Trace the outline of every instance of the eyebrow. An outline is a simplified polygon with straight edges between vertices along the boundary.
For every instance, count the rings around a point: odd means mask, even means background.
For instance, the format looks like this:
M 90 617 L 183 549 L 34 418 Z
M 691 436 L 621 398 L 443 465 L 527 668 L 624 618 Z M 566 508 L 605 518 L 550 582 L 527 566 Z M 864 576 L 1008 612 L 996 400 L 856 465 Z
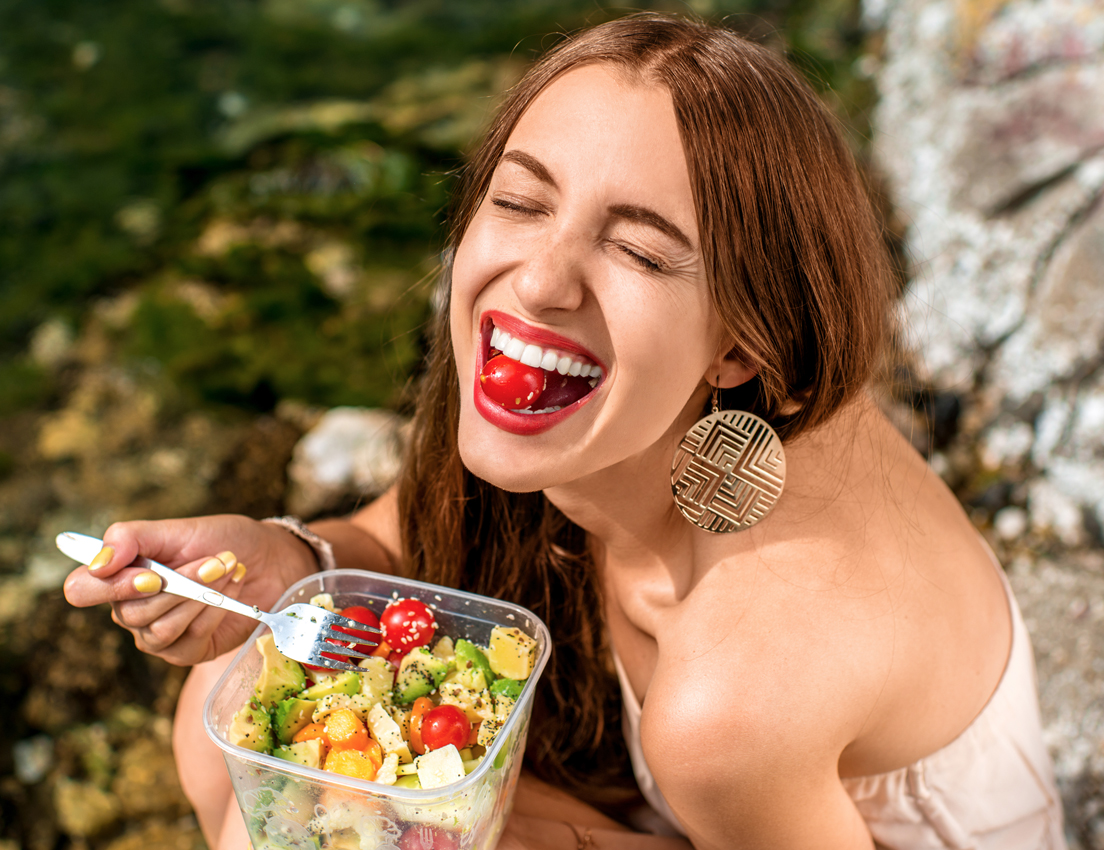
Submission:
M 663 233 L 688 249 L 694 248 L 691 241 L 675 224 L 654 211 L 642 206 L 627 204 L 617 204 L 610 207 L 610 213 L 617 218 L 649 225 Z M 559 189 L 549 170 L 537 159 L 524 151 L 516 150 L 508 150 L 501 155 L 500 162 L 513 162 L 529 170 L 539 180 Z

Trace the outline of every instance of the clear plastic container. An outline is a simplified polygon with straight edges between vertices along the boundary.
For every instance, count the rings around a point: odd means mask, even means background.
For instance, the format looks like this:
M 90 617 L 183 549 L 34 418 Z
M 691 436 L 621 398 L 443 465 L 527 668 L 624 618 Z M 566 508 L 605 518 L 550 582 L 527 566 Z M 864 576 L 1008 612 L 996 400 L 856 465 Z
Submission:
M 528 610 L 510 603 L 419 582 L 367 572 L 340 570 L 310 576 L 290 587 L 273 610 L 324 592 L 333 595 L 337 606 L 364 605 L 379 613 L 395 597 L 416 597 L 435 609 L 439 633 L 486 646 L 493 626 L 517 627 L 537 641 L 537 662 L 511 714 L 478 767 L 461 781 L 437 789 L 417 790 L 382 785 L 298 765 L 233 745 L 226 736 L 233 715 L 250 699 L 261 665 L 253 640 L 267 630 L 262 626 L 252 635 L 211 692 L 204 707 L 204 725 L 209 736 L 222 749 L 254 849 L 277 848 L 356 850 L 491 850 L 497 842 L 509 814 L 520 769 L 536 684 L 550 653 L 550 635 L 544 623 Z

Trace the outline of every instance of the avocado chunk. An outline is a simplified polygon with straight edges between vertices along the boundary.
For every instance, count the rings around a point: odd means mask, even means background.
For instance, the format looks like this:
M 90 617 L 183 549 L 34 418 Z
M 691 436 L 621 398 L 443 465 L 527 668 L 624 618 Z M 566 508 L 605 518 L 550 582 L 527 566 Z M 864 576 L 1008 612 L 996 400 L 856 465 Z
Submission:
M 272 724 L 276 739 L 281 744 L 290 744 L 295 734 L 311 722 L 313 713 L 316 707 L 316 701 L 292 697 L 276 704 L 272 714 Z
M 409 704 L 419 697 L 427 695 L 438 687 L 450 670 L 448 662 L 434 655 L 424 647 L 417 647 L 409 652 L 402 660 L 394 687 L 395 702 L 399 704 Z
M 501 723 L 505 722 L 521 694 L 524 683 L 514 679 L 501 678 L 493 682 L 489 690 L 494 702 L 494 716 Z
M 324 697 L 333 694 L 344 694 L 350 696 L 360 693 L 360 675 L 351 671 L 344 671 L 333 677 L 322 679 L 301 693 L 301 698 L 308 700 L 319 700 Z
M 516 627 L 495 626 L 492 630 L 486 655 L 492 670 L 498 676 L 520 680 L 530 677 L 535 662 L 537 645 L 536 641 Z
M 395 787 L 411 789 L 421 789 L 421 785 L 417 774 L 402 775 L 398 776 L 394 784 Z
M 303 766 L 321 769 L 323 761 L 323 742 L 319 739 L 305 741 L 276 747 L 271 754 L 276 757 Z
M 470 690 L 481 691 L 488 687 L 495 679 L 495 675 L 484 652 L 471 642 L 464 639 L 458 639 L 455 645 L 455 662 L 457 673 L 457 680 Z
M 271 751 L 273 744 L 270 718 L 266 709 L 256 700 L 251 700 L 240 708 L 232 719 L 227 732 L 227 737 L 230 743 L 256 752 L 267 753 Z
M 255 685 L 255 691 L 258 702 L 263 706 L 270 707 L 302 690 L 307 682 L 303 668 L 296 662 L 284 656 L 277 650 L 271 633 L 267 633 L 256 639 L 256 647 L 261 656 L 262 664 L 260 675 Z
M 389 697 L 395 678 L 395 670 L 393 665 L 383 657 L 373 656 L 362 660 L 358 665 L 361 669 L 360 678 L 360 693 L 366 697 L 373 703 L 383 701 L 385 694 Z

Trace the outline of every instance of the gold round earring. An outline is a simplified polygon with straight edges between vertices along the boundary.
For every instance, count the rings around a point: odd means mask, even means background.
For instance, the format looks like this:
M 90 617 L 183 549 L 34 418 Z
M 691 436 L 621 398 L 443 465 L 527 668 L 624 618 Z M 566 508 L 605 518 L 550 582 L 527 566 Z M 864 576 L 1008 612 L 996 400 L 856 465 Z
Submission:
M 712 413 L 699 420 L 680 441 L 672 465 L 671 476 L 672 490 L 676 506 L 686 519 L 700 528 L 713 533 L 729 533 L 747 529 L 765 517 L 778 501 L 784 486 L 786 466 L 784 449 L 781 440 L 771 426 L 758 416 L 744 411 L 719 411 L 719 390 L 712 387 Z

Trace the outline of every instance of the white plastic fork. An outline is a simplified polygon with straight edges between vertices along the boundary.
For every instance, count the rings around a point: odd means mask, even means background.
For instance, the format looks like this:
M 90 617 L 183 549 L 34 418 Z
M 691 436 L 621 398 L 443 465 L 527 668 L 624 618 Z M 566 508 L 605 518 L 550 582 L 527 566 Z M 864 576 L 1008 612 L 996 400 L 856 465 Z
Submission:
M 278 612 L 265 612 L 255 606 L 249 606 L 190 579 L 159 563 L 140 556 L 130 566 L 151 570 L 161 578 L 163 591 L 239 614 L 261 622 L 271 629 L 276 648 L 284 655 L 299 662 L 332 669 L 358 671 L 359 667 L 340 659 L 344 657 L 359 659 L 370 655 L 357 648 L 358 644 L 378 645 L 380 633 L 378 629 L 309 604 L 296 603 Z M 104 546 L 104 542 L 92 536 L 71 532 L 64 532 L 56 536 L 56 546 L 66 555 L 83 564 L 89 564 Z M 353 630 L 356 634 L 334 631 L 334 627 Z

